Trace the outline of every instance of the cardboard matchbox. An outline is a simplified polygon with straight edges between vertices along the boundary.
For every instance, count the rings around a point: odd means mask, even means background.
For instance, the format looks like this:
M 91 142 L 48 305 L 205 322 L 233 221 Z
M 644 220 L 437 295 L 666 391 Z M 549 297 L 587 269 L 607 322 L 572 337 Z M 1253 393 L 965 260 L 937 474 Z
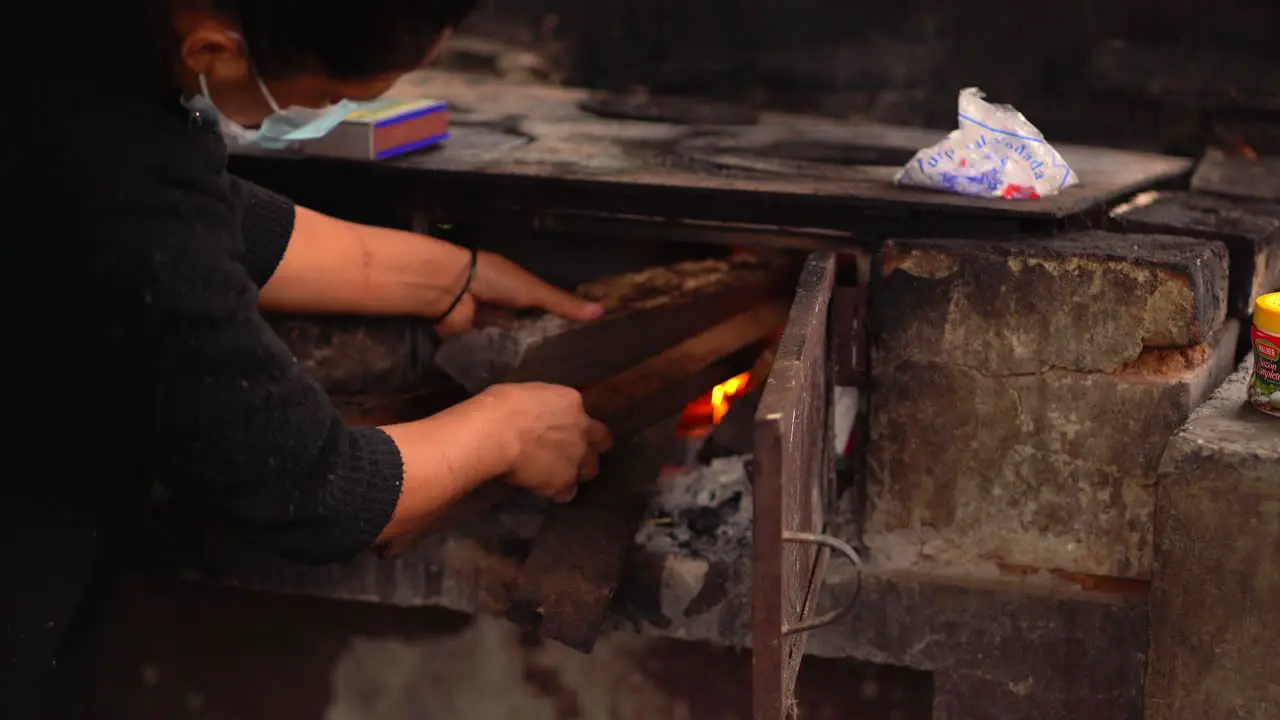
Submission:
M 433 99 L 405 100 L 388 99 L 375 102 L 372 106 L 353 112 L 324 137 L 299 143 L 300 150 L 304 155 L 357 160 L 380 160 L 408 153 L 438 144 L 448 138 L 449 122 L 447 103 Z

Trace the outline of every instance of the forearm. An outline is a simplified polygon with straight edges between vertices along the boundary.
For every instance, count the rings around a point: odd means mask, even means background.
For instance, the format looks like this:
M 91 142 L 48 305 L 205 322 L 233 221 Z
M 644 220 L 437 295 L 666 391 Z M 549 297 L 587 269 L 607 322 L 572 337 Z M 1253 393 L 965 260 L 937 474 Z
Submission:
M 468 251 L 441 240 L 409 232 L 350 223 L 297 206 L 293 231 L 279 266 L 260 292 L 259 307 L 274 312 L 316 314 L 354 314 L 435 317 L 444 312 L 464 282 L 469 261 Z
M 516 449 L 507 434 L 498 430 L 502 425 L 491 397 L 482 394 L 423 420 L 381 427 L 399 447 L 404 471 L 400 497 L 391 519 L 378 538 L 379 544 L 414 533 L 430 523 L 465 495 L 482 484 L 508 471 L 513 463 Z

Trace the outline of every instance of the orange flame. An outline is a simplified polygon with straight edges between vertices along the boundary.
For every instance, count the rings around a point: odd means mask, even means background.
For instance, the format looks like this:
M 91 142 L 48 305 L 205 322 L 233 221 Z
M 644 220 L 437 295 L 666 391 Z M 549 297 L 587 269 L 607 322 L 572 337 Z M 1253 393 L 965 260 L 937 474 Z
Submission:
M 714 387 L 710 399 L 713 416 L 713 424 L 718 424 L 728 412 L 731 401 L 745 390 L 749 380 L 749 373 L 743 373 L 728 380 Z
M 680 428 L 682 435 L 698 435 L 721 422 L 728 411 L 734 399 L 745 393 L 748 387 L 750 379 L 750 373 L 743 373 L 717 385 L 707 394 L 690 403 L 681 415 Z

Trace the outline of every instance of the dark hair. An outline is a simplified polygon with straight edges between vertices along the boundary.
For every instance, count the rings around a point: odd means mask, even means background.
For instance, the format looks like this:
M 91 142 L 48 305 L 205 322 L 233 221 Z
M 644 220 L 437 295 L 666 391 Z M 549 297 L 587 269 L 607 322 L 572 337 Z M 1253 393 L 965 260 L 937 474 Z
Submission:
M 444 32 L 458 26 L 475 8 L 478 0 L 356 0 L 352 2 L 317 3 L 300 0 L 216 0 L 217 7 L 240 24 L 255 69 L 266 79 L 278 79 L 306 72 L 317 72 L 340 80 L 363 80 L 387 73 L 408 71 L 420 65 Z

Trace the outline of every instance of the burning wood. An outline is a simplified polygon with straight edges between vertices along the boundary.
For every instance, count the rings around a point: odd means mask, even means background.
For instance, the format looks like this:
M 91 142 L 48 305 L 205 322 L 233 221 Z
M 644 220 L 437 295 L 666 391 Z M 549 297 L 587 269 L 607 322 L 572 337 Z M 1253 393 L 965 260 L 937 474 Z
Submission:
M 580 651 L 589 653 L 603 624 L 612 595 L 620 579 L 626 553 L 639 526 L 659 472 L 664 439 L 670 441 L 670 433 L 665 438 L 651 439 L 647 450 L 632 443 L 624 445 L 628 461 L 619 465 L 616 457 L 604 461 L 600 478 L 585 486 L 580 498 L 574 503 L 553 508 L 524 568 L 509 615 L 515 622 Z M 708 386 L 720 387 L 750 366 L 787 315 L 785 302 L 777 301 L 739 315 L 610 380 L 583 390 L 588 409 L 597 409 L 617 435 L 625 436 L 677 415 L 690 400 L 704 393 Z
M 725 321 L 626 371 L 582 389 L 584 404 L 589 414 L 602 420 L 617 438 L 624 439 L 675 416 L 693 399 L 705 393 L 707 388 L 739 374 L 759 356 L 764 344 L 786 318 L 785 302 L 775 300 Z M 425 532 L 438 532 L 458 521 L 475 515 L 513 496 L 518 491 L 503 483 L 495 481 L 475 490 L 448 510 Z M 586 513 L 593 513 L 591 496 L 613 486 L 602 470 L 602 477 L 591 483 L 573 505 L 554 508 L 551 515 L 568 514 L 571 518 L 579 507 L 587 506 Z M 608 538 L 580 538 L 584 548 L 594 548 L 598 557 L 608 557 Z M 387 555 L 399 554 L 416 542 L 411 536 L 395 543 L 385 549 Z M 568 523 L 562 532 L 585 533 L 584 529 L 574 530 L 574 523 Z M 627 517 L 614 517 L 621 527 L 628 527 Z M 531 585 L 542 583 L 535 569 Z M 607 603 L 598 607 L 601 623 Z M 547 557 L 564 559 L 558 552 L 549 552 Z M 632 505 L 643 509 L 643 499 L 637 499 Z M 412 401 L 397 399 L 393 408 Z M 630 525 L 632 533 L 640 520 L 637 512 L 635 522 Z M 539 544 L 530 558 L 537 558 Z
M 643 516 L 660 467 L 658 442 L 636 443 L 629 438 L 669 418 L 676 418 L 688 403 L 720 386 L 720 402 L 726 402 L 726 382 L 743 375 L 786 322 L 790 270 L 742 256 L 725 261 L 699 261 L 611 278 L 580 288 L 581 293 L 605 305 L 611 311 L 598 322 L 576 325 L 555 318 L 489 313 L 478 329 L 448 346 L 455 375 L 471 368 L 480 372 L 465 383 L 472 392 L 498 380 L 554 381 L 581 388 L 587 410 L 607 424 L 619 440 L 618 449 L 602 460 L 602 476 L 585 486 L 574 504 L 553 507 L 531 552 L 517 588 L 510 614 L 526 627 L 587 653 L 601 628 L 628 549 Z M 514 492 L 495 481 L 464 498 L 432 529 L 486 509 Z M 398 542 L 389 552 L 403 551 L 410 542 Z

